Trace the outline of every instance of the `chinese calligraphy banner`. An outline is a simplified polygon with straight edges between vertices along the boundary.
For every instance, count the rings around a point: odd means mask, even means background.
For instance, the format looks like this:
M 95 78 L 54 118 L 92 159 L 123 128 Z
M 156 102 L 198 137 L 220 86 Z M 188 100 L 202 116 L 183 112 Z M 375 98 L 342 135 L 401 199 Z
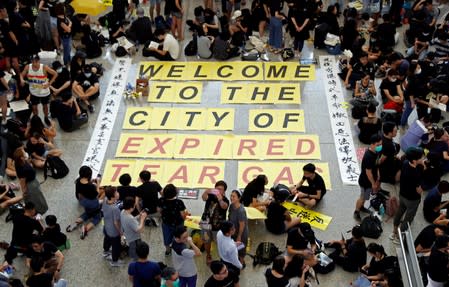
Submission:
M 267 62 L 194 62 L 164 62 L 158 61 L 156 62 L 141 62 L 140 64 L 138 76 L 148 78 L 152 80 L 177 81 L 272 81 L 303 81 L 315 79 L 315 69 L 314 65 L 302 65 L 298 63 L 288 62 L 281 63 Z
M 221 87 L 221 103 L 224 104 L 300 104 L 300 84 L 276 83 L 270 83 L 266 84 L 260 83 L 223 83 Z
M 283 206 L 288 210 L 292 217 L 300 217 L 302 222 L 308 222 L 312 226 L 321 230 L 326 230 L 332 219 L 332 217 L 328 216 L 312 210 L 309 210 L 297 204 L 290 202 L 283 202 Z
M 123 58 L 116 61 L 112 69 L 110 79 L 96 123 L 94 130 L 92 133 L 90 142 L 85 155 L 82 165 L 86 165 L 92 168 L 94 174 L 96 174 L 100 171 L 113 129 L 126 84 L 127 77 L 131 64 L 131 58 Z
M 243 188 L 255 177 L 260 174 L 265 174 L 269 180 L 268 186 L 272 186 L 276 183 L 281 183 L 288 186 L 296 184 L 302 179 L 302 167 L 308 162 L 288 161 L 277 162 L 275 161 L 238 161 L 238 176 L 237 183 L 239 188 Z M 316 171 L 322 176 L 328 190 L 331 190 L 331 183 L 328 163 L 320 162 L 312 162 L 316 167 Z
M 226 135 L 177 134 L 164 134 L 122 133 L 120 139 L 116 153 L 116 157 L 129 158 L 164 158 L 187 159 L 251 159 L 255 160 L 266 159 L 320 159 L 321 155 L 318 135 L 234 135 L 230 134 Z
M 344 97 L 342 87 L 338 75 L 338 70 L 337 63 L 334 56 L 320 56 L 320 63 L 324 73 L 323 77 L 324 81 L 325 91 L 328 104 L 328 108 L 337 156 L 342 182 L 349 185 L 357 185 L 360 172 L 352 136 L 351 127 L 346 108 L 344 104 Z
M 150 86 L 149 94 L 148 98 L 148 102 L 155 102 L 178 103 L 201 103 L 203 84 L 200 82 L 152 82 Z
M 134 181 L 130 185 L 140 185 L 139 181 L 139 173 L 143 170 L 147 170 L 163 185 L 170 183 L 180 187 L 191 188 L 205 188 L 213 186 L 219 180 L 225 178 L 224 173 L 224 169 L 225 165 L 224 161 L 190 161 L 160 160 L 155 161 L 147 160 L 120 160 L 114 159 L 106 162 L 102 179 L 101 185 L 111 185 L 116 186 L 120 185 L 118 180 L 121 174 L 125 173 L 129 173 Z

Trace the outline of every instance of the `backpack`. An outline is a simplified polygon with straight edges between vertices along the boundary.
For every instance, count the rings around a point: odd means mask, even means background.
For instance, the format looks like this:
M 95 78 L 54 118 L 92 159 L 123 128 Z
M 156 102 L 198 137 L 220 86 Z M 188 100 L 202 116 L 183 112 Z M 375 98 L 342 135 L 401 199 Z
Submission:
M 393 217 L 396 213 L 399 208 L 399 203 L 398 198 L 394 196 L 391 196 L 386 200 L 385 205 L 385 209 L 386 213 L 389 217 Z
M 284 48 L 281 55 L 283 60 L 284 61 L 288 60 L 292 58 L 294 58 L 295 54 L 293 49 L 291 48 Z
M 24 140 L 26 139 L 25 135 L 26 127 L 28 126 L 21 121 L 17 119 L 11 118 L 12 119 L 8 119 L 7 122 L 6 126 L 9 132 L 14 134 L 20 138 L 18 139 Z
M 379 192 L 375 195 L 375 197 L 370 200 L 370 207 L 374 208 L 377 211 L 379 211 L 381 205 L 383 204 L 385 208 L 386 201 L 386 197 L 385 199 L 384 195 Z
M 96 62 L 92 62 L 91 64 L 90 62 L 90 66 L 93 68 L 96 68 L 97 69 L 96 74 L 97 77 L 101 77 L 102 76 L 104 72 L 104 68 L 103 68 L 102 64 Z
M 100 56 L 101 56 L 102 52 L 97 32 L 93 31 L 92 31 L 87 35 L 86 35 L 82 38 L 82 42 L 85 46 L 86 57 L 89 59 L 96 58 Z
M 230 58 L 230 43 L 227 41 L 222 40 L 220 37 L 217 37 L 214 42 L 213 49 L 213 57 L 218 60 L 226 60 Z
M 118 57 L 123 57 L 127 55 L 128 53 L 124 47 L 122 46 L 118 46 L 116 51 L 115 54 Z
M 282 252 L 276 247 L 274 243 L 268 242 L 261 242 L 257 247 L 255 256 L 253 256 L 249 255 L 253 258 L 253 266 L 257 266 L 255 265 L 260 264 L 268 265 L 272 263 L 275 257 L 281 254 Z
M 291 195 L 289 188 L 286 185 L 282 184 L 276 184 L 269 190 L 273 192 L 273 197 L 278 201 L 282 202 L 288 199 Z
M 383 230 L 379 218 L 373 215 L 370 215 L 362 219 L 360 226 L 364 237 L 372 238 L 376 239 L 379 238 Z
M 324 252 L 320 252 L 318 255 L 318 264 L 316 264 L 313 268 L 316 273 L 323 274 L 327 274 L 329 273 L 335 269 L 335 262 L 326 254 Z
M 21 203 L 17 203 L 10 206 L 9 207 L 9 214 L 6 216 L 5 221 L 6 222 L 8 222 L 14 219 L 17 215 L 22 214 L 24 214 L 24 205 Z
M 184 52 L 186 57 L 187 56 L 193 56 L 197 55 L 198 49 L 197 38 L 197 34 L 195 33 L 193 33 L 193 38 L 186 46 Z
M 44 165 L 44 178 L 45 180 L 49 176 L 55 179 L 59 179 L 64 177 L 69 173 L 69 169 L 63 160 L 59 157 L 48 157 L 45 162 Z

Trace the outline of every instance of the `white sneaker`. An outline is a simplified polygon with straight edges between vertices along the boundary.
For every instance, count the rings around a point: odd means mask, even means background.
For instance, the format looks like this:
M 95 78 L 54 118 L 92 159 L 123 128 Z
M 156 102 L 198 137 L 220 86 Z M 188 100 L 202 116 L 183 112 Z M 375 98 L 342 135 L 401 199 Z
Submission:
M 111 256 L 111 251 L 103 251 L 103 252 L 102 256 L 106 258 L 106 257 Z
M 120 267 L 124 265 L 124 261 L 119 259 L 120 260 L 114 261 L 116 262 L 112 261 L 110 262 L 110 266 L 113 267 Z
M 392 233 L 389 235 L 389 239 L 392 240 L 394 244 L 400 244 L 400 241 L 398 235 L 396 233 Z
M 112 262 L 112 255 L 110 254 L 106 256 L 104 256 L 104 259 Z

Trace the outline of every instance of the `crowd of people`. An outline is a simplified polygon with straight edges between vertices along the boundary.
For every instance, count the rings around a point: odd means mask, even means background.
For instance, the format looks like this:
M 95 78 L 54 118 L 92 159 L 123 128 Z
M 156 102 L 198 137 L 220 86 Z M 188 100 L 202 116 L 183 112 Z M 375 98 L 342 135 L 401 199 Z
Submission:
M 424 193 L 423 215 L 429 223 L 415 239 L 416 252 L 421 254 L 420 265 L 426 286 L 444 286 L 448 281 L 449 246 L 447 204 L 441 197 L 449 192 L 449 183 L 441 179 L 449 170 L 449 137 L 446 123 L 439 124 L 447 110 L 449 95 L 449 28 L 447 19 L 439 23 L 431 0 L 415 0 L 408 16 L 409 27 L 404 36 L 409 47 L 405 53 L 395 50 L 397 29 L 401 24 L 401 7 L 392 6 L 387 14 L 371 13 L 366 7 L 360 12 L 353 8 L 343 9 L 336 3 L 325 8 L 320 0 L 296 1 L 254 0 L 247 9 L 245 1 L 221 1 L 221 7 L 213 7 L 213 1 L 205 0 L 204 5 L 194 8 L 194 19 L 187 19 L 186 24 L 193 37 L 193 54 L 201 58 L 227 59 L 246 51 L 249 43 L 260 52 L 282 53 L 285 48 L 294 50 L 299 59 L 305 42 L 313 36 L 315 48 L 326 48 L 326 34 L 336 35 L 342 50 L 351 51 L 340 62 L 342 83 L 352 95 L 352 118 L 357 119 L 358 137 L 362 144 L 368 145 L 363 157 L 359 182 L 361 193 L 355 204 L 354 218 L 362 221 L 362 213 L 371 213 L 364 204 L 381 192 L 381 183 L 399 186 L 399 197 L 390 238 L 394 244 L 399 242 L 399 229 L 404 230 L 412 224 Z M 8 144 L 5 174 L 11 180 L 18 179 L 19 184 L 0 185 L 0 212 L 10 210 L 13 229 L 1 271 L 9 270 L 18 254 L 26 254 L 26 266 L 30 271 L 26 281 L 26 286 L 67 286 L 60 274 L 64 264 L 63 250 L 71 246 L 53 214 L 47 214 L 48 205 L 36 176 L 36 169 L 45 169 L 48 158 L 60 158 L 63 152 L 54 145 L 57 134 L 56 119 L 62 131 L 73 132 L 88 122 L 88 114 L 95 112 L 94 100 L 100 96 L 101 65 L 87 64 L 86 60 L 102 55 L 101 45 L 114 44 L 117 57 L 134 53 L 129 47 L 122 55 L 123 37 L 142 49 L 142 56 L 168 61 L 179 59 L 184 38 L 184 8 L 181 0 L 166 0 L 163 11 L 159 0 L 151 1 L 148 18 L 138 1 L 114 0 L 112 10 L 95 22 L 86 14 L 73 14 L 70 5 L 50 0 L 33 1 L 25 0 L 8 0 L 0 3 L 0 103 L 2 111 L 2 130 Z M 266 214 L 265 228 L 274 235 L 286 235 L 286 252 L 272 259 L 272 266 L 264 272 L 268 286 L 308 286 L 319 266 L 322 251 L 346 272 L 360 272 L 373 286 L 402 287 L 394 256 L 388 256 L 382 245 L 375 243 L 366 244 L 360 226 L 352 227 L 351 238 L 320 243 L 310 225 L 291 215 L 282 203 L 289 200 L 310 209 L 315 208 L 326 194 L 326 185 L 313 164 L 306 164 L 302 171 L 303 176 L 296 186 L 286 186 L 279 183 L 268 190 L 266 175 L 258 175 L 242 190 L 236 189 L 229 193 L 227 183 L 221 180 L 201 194 L 201 198 L 205 203 L 200 222 L 200 240 L 194 240 L 184 225 L 188 212 L 173 183 L 162 187 L 147 170 L 140 173 L 141 186 L 132 186 L 130 174 L 121 174 L 118 187 L 101 186 L 101 177 L 94 177 L 89 167 L 81 166 L 75 185 L 75 196 L 84 211 L 65 231 L 79 231 L 81 241 L 104 219 L 103 255 L 113 268 L 124 266 L 124 257 L 129 257 L 128 274 L 133 286 L 196 286 L 197 272 L 194 258 L 203 254 L 212 274 L 206 281 L 205 286 L 239 286 L 239 276 L 246 266 L 249 232 L 246 208 L 254 208 Z M 171 256 L 173 267 L 149 260 L 150 246 L 140 236 L 148 225 L 161 226 L 166 256 Z M 26 100 L 31 109 L 15 113 L 15 120 L 7 120 L 7 104 L 14 100 Z M 49 62 L 39 50 L 57 49 L 58 55 Z M 210 248 L 215 241 L 219 258 L 214 259 Z M 97 24 L 108 30 L 107 36 L 95 31 Z M 0 286 L 9 286 L 6 279 L 0 274 Z M 383 79 L 378 87 L 375 78 Z M 39 113 L 42 104 L 43 118 Z M 367 253 L 371 259 L 367 264 Z

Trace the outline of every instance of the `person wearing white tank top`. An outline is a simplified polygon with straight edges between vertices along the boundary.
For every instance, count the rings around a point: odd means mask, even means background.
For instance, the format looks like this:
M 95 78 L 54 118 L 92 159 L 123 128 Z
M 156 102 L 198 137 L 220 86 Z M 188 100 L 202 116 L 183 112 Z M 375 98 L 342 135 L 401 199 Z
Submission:
M 33 115 L 38 115 L 38 104 L 41 103 L 43 107 L 44 115 L 44 120 L 46 124 L 50 126 L 51 123 L 48 117 L 49 115 L 49 110 L 48 106 L 50 99 L 50 88 L 49 88 L 56 79 L 58 75 L 57 72 L 52 69 L 46 65 L 40 63 L 40 59 L 38 55 L 33 55 L 31 64 L 25 66 L 25 67 L 21 74 L 21 82 L 23 86 L 25 82 L 24 79 L 26 78 L 29 85 L 29 92 L 30 90 L 32 109 Z M 49 74 L 52 77 L 49 80 Z

